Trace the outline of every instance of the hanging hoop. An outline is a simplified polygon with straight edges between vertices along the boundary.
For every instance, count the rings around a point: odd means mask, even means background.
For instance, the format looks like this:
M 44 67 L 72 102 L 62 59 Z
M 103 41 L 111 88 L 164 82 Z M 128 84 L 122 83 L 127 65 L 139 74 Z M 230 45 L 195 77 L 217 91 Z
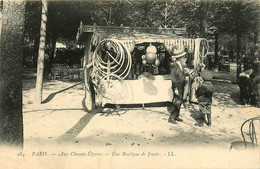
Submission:
M 207 56 L 209 49 L 209 45 L 207 40 L 205 39 L 201 39 L 199 45 L 199 49 L 200 57 L 205 58 Z

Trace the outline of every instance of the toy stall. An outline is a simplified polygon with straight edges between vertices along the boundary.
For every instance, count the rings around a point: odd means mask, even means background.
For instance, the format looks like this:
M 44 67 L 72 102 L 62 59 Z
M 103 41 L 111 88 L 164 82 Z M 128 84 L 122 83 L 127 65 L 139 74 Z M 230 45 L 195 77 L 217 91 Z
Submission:
M 86 97 L 86 105 L 88 109 L 92 109 L 98 106 L 104 106 L 108 104 L 122 105 L 123 104 L 139 104 L 143 105 L 149 103 L 168 102 L 172 102 L 172 84 L 170 76 L 172 59 L 170 53 L 173 48 L 180 51 L 185 49 L 188 57 L 187 64 L 189 68 L 196 72 L 200 71 L 203 60 L 207 54 L 208 48 L 208 44 L 206 39 L 200 38 L 196 39 L 186 38 L 186 28 L 149 28 L 127 27 L 90 26 L 81 24 L 78 31 L 77 37 L 78 43 L 84 44 L 85 49 L 84 56 L 84 70 Z

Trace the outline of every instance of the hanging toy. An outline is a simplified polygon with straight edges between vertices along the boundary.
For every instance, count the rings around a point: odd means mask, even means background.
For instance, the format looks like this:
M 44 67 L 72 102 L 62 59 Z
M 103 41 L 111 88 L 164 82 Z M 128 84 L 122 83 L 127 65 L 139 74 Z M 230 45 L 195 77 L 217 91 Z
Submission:
M 150 53 L 146 53 L 145 58 L 145 60 L 149 63 L 154 63 L 156 59 L 156 53 L 148 52 Z
M 142 55 L 142 64 L 145 65 L 147 63 L 145 59 L 147 57 L 144 55 Z
M 146 51 L 146 55 L 142 55 L 142 62 L 144 65 L 148 63 L 149 64 L 153 64 L 153 66 L 157 66 L 155 67 L 159 66 L 160 62 L 158 58 L 156 52 L 157 54 L 157 48 L 151 44 L 147 47 Z
M 147 53 L 155 53 L 156 55 L 157 51 L 156 47 L 151 44 L 147 47 L 146 52 Z
M 155 62 L 154 66 L 155 65 L 157 67 L 158 67 L 160 63 L 159 59 L 156 59 Z
M 148 46 L 146 50 L 146 54 L 143 59 L 143 60 L 147 61 L 142 63 L 150 63 L 150 64 L 154 63 L 157 57 L 156 58 L 157 48 L 150 43 L 150 45 Z
M 142 60 L 143 65 L 145 65 L 147 63 L 145 59 Z

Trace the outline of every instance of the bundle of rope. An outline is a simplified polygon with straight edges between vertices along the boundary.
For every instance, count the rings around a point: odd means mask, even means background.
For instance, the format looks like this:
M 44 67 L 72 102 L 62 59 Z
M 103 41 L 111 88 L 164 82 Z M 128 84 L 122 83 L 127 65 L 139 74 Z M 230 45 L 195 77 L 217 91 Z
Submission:
M 112 74 L 114 76 L 112 77 L 116 77 L 119 79 L 125 79 L 128 75 L 131 69 L 132 61 L 131 55 L 128 49 L 124 44 L 117 40 L 113 39 L 106 39 L 102 41 L 101 41 L 96 48 L 93 55 L 93 62 L 92 60 L 93 66 L 93 71 L 97 71 L 99 76 L 103 77 L 104 78 L 109 79 Z

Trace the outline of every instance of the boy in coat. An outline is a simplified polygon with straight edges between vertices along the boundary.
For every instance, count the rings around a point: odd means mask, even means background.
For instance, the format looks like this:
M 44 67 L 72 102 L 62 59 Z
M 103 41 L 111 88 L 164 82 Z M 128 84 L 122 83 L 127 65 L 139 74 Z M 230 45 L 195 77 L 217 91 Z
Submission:
M 214 90 L 214 88 L 211 82 L 209 81 L 212 79 L 212 75 L 209 71 L 203 70 L 200 74 L 200 76 L 204 81 L 201 83 L 196 91 L 196 95 L 198 99 L 199 111 L 200 109 L 201 116 L 198 122 L 198 123 L 194 124 L 197 126 L 202 127 L 204 122 L 206 122 L 205 115 L 207 115 L 207 125 L 210 126 L 211 126 L 211 113 L 212 98 Z

